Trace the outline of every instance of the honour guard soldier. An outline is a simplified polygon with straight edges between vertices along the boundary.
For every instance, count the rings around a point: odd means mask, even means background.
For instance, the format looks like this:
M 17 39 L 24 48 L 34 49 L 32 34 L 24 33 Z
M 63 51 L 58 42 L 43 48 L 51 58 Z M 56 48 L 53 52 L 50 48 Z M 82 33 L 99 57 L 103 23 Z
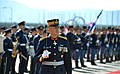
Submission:
M 29 54 L 29 55 L 33 57 L 35 53 L 34 52 L 34 38 L 37 34 L 37 29 L 36 28 L 32 28 L 31 30 L 31 34 L 28 35 L 29 39 L 29 48 L 30 48 L 28 52 Z
M 118 60 L 120 61 L 120 30 L 119 28 L 118 37 L 118 43 L 117 44 L 119 45 L 118 48 L 119 49 L 118 52 Z
M 71 60 L 72 60 L 74 54 L 76 49 L 75 48 L 75 38 L 76 38 L 74 34 L 74 27 L 75 26 L 71 25 L 69 26 L 68 27 L 68 33 L 66 35 L 67 38 L 69 43 L 70 48 Z M 77 63 L 79 62 L 75 62 L 76 68 L 78 68 Z
M 60 32 L 61 30 L 60 35 L 61 36 L 65 37 L 64 28 L 64 26 L 60 26 Z
M 48 22 L 48 31 L 50 34 L 51 35 L 40 39 L 40 43 L 38 47 L 38 50 L 36 54 L 35 58 L 38 58 L 37 56 L 39 56 L 39 61 L 42 63 L 41 72 L 41 74 L 66 74 L 66 73 L 68 74 L 72 74 L 72 67 L 69 48 L 68 42 L 66 37 L 59 36 L 59 20 L 57 19 L 54 19 L 46 21 Z
M 108 27 L 108 31 L 107 38 L 108 39 L 107 44 L 107 54 L 108 54 L 106 58 L 107 63 L 108 62 L 112 62 L 113 60 L 113 48 L 114 42 L 113 44 L 114 39 L 113 41 L 115 35 L 114 34 L 111 29 L 111 27 Z M 110 59 L 111 59 L 111 60 L 110 61 Z
M 27 38 L 27 46 L 29 46 L 30 41 L 29 43 L 29 36 L 28 38 L 29 34 L 29 30 L 30 32 L 29 27 L 26 26 L 24 30 L 24 32 Z M 29 73 L 28 69 L 27 69 L 29 57 L 29 55 L 25 58 L 27 58 L 27 62 L 25 66 L 25 71 L 23 72 Z M 28 47 L 27 50 L 28 54 L 29 54 L 28 48 L 29 49 Z
M 19 67 L 19 72 L 20 74 L 24 74 L 25 68 L 25 66 L 27 62 L 27 58 L 28 54 L 27 49 L 27 45 L 28 41 L 26 33 L 24 32 L 25 26 L 25 21 L 18 23 L 19 28 L 21 28 L 17 31 L 16 36 L 17 40 L 18 38 L 19 46 L 18 44 L 19 56 L 20 60 Z
M 11 25 L 12 37 L 11 38 L 13 42 L 16 42 L 16 37 L 17 27 L 18 26 L 14 25 L 12 27 Z M 15 67 L 16 60 L 17 56 L 14 58 L 13 57 L 13 62 L 12 69 L 13 73 L 16 74 Z
M 0 73 L 5 74 L 10 74 L 10 70 L 12 72 L 11 68 L 13 63 L 12 50 L 13 52 L 13 45 L 11 37 L 11 29 L 7 29 L 6 31 L 5 29 L 5 39 L 3 41 L 3 46 L 4 52 L 2 60 L 2 64 L 1 69 L 2 72 Z
M 115 41 L 114 39 L 115 43 L 115 47 L 114 45 L 115 51 L 115 55 L 114 53 L 115 57 L 115 61 L 119 61 L 119 52 L 120 48 L 118 47 L 120 47 L 119 42 L 120 37 L 119 33 L 119 29 L 116 29 L 115 34 Z
M 91 58 L 91 65 L 96 65 L 95 61 L 95 57 L 98 47 L 97 39 L 98 39 L 97 35 L 96 34 L 96 28 L 91 36 L 90 43 Z
M 43 37 L 42 36 L 44 31 L 44 25 L 43 27 L 42 25 L 37 28 L 38 33 L 34 38 L 34 47 L 35 53 L 37 50 L 37 46 L 39 42 L 39 39 Z
M 103 63 L 104 64 L 103 60 L 103 56 L 105 59 L 104 54 L 105 56 L 105 52 L 107 48 L 106 46 L 107 42 L 107 34 L 106 36 L 107 32 L 106 29 L 102 29 L 101 34 L 99 40 L 100 38 L 100 63 Z
M 80 31 L 81 33 L 80 28 L 78 25 L 76 28 L 76 36 L 75 34 L 76 38 L 75 41 L 76 53 L 77 51 L 76 57 L 76 61 L 77 63 L 80 56 L 80 62 L 82 67 L 86 67 L 88 66 L 84 65 L 84 61 L 85 49 L 84 51 L 83 47 L 81 47 L 82 42 L 81 41 L 81 35 Z M 78 64 L 77 65 L 78 67 Z
M 34 51 L 36 54 L 37 48 L 37 47 L 39 43 L 40 38 L 42 38 L 44 30 L 44 26 L 40 25 L 42 26 L 37 27 L 37 32 L 39 33 L 35 36 L 33 41 L 34 45 Z M 32 64 L 31 70 L 31 74 L 40 74 L 41 63 L 37 62 L 39 63 L 35 63 L 34 60 L 30 63 L 32 63 L 31 66 Z

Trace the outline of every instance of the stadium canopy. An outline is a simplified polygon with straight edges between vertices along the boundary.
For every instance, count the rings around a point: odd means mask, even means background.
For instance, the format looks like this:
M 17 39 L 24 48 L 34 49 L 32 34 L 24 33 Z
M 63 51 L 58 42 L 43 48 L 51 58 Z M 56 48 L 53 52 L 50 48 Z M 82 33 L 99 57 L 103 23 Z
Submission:
M 119 7 L 120 0 L 12 0 L 10 1 L 14 1 L 22 4 L 27 6 L 31 8 L 38 9 L 43 9 L 52 11 L 61 10 L 59 11 L 72 10 L 89 9 L 99 10 L 103 9 L 109 11 L 120 10 L 120 5 Z

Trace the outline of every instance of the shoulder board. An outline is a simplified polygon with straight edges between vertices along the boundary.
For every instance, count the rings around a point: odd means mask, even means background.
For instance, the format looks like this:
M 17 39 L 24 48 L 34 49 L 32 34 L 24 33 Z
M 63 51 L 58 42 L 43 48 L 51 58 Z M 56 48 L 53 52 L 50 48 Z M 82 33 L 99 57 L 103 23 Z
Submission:
M 57 36 L 63 39 L 67 40 L 67 38 L 62 36 Z
M 40 38 L 40 42 L 41 41 L 47 38 L 48 37 L 42 37 L 44 38 Z

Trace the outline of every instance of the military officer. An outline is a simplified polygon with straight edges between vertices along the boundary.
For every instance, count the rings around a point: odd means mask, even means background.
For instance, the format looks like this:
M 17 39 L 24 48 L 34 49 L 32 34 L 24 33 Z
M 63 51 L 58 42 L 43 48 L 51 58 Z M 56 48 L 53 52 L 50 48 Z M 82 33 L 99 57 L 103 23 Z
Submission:
M 48 23 L 48 31 L 50 34 L 50 36 L 43 38 L 40 39 L 40 43 L 38 47 L 38 50 L 36 55 L 35 57 L 37 58 L 36 56 L 41 56 L 39 58 L 39 60 L 42 64 L 41 70 L 41 74 L 64 74 L 68 73 L 66 74 L 72 74 L 72 66 L 71 61 L 69 48 L 67 38 L 65 37 L 59 36 L 59 19 L 52 19 L 47 21 Z
M 13 71 L 11 69 L 13 62 L 12 52 L 13 50 L 13 45 L 11 37 L 11 29 L 7 29 L 6 31 L 5 29 L 5 39 L 3 41 L 3 46 L 4 52 L 2 60 L 1 70 L 1 74 L 11 74 L 9 73 Z
M 20 60 L 19 67 L 19 72 L 20 74 L 24 74 L 25 68 L 25 66 L 27 62 L 27 55 L 28 57 L 27 46 L 26 48 L 28 41 L 27 36 L 25 32 L 24 33 L 25 25 L 25 21 L 21 21 L 23 22 L 18 23 L 19 29 L 16 34 L 16 38 L 17 38 L 19 43 L 18 47 L 19 53 L 20 57 L 19 55 Z

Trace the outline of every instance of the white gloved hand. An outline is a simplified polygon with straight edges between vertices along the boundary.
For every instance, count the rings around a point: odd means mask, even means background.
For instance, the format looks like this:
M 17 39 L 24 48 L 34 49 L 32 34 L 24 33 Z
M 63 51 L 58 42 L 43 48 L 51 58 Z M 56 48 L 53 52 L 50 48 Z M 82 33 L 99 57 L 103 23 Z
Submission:
M 109 47 L 109 44 L 105 45 L 108 47 Z
M 42 56 L 44 58 L 49 58 L 49 54 L 50 54 L 52 53 L 47 50 L 44 50 Z
M 99 43 L 99 40 L 95 41 L 98 43 Z
M 77 52 L 80 50 L 76 49 L 76 53 Z

